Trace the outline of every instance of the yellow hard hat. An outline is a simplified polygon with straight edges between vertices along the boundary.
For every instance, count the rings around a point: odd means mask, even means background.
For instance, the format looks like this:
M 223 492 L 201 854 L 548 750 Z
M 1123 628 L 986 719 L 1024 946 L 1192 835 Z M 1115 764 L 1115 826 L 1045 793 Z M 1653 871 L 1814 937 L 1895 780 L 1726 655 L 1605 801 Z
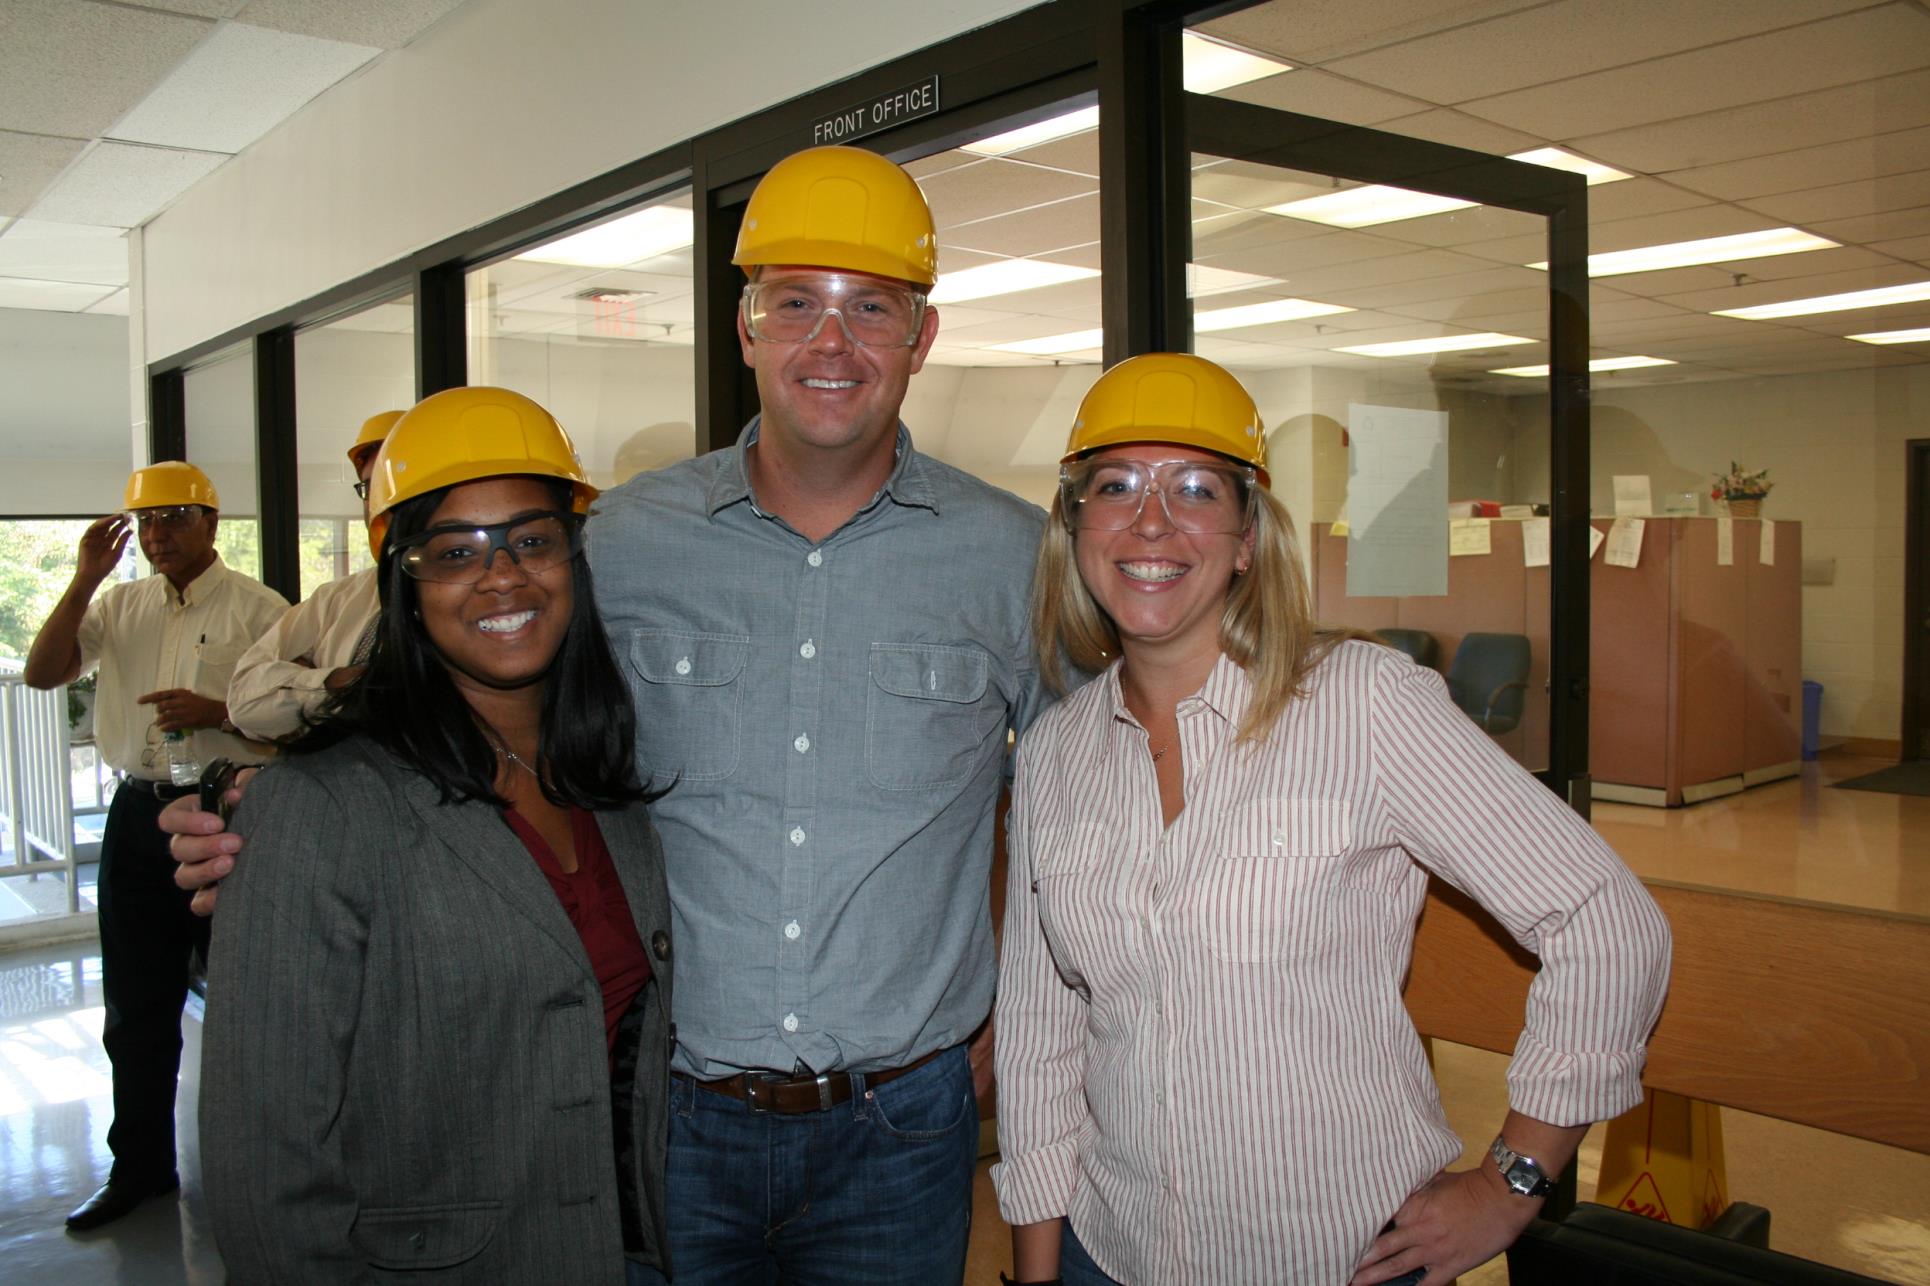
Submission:
M 572 512 L 583 515 L 599 491 L 590 484 L 568 436 L 550 413 L 528 397 L 507 389 L 482 386 L 451 389 L 426 398 L 398 419 L 379 450 L 371 477 L 369 531 L 372 551 L 379 560 L 389 522 L 388 512 L 405 501 L 456 484 L 497 476 L 530 475 L 560 479 L 573 484 Z
M 134 510 L 182 505 L 196 505 L 219 511 L 217 491 L 208 476 L 197 467 L 182 461 L 165 461 L 134 470 L 127 481 L 123 509 Z
M 749 272 L 759 265 L 796 265 L 858 271 L 904 280 L 928 289 L 936 280 L 937 245 L 932 214 L 914 179 L 899 166 L 873 152 L 845 146 L 824 146 L 793 154 L 769 170 L 750 197 L 732 261 Z
M 400 410 L 389 410 L 374 415 L 365 420 L 354 442 L 347 451 L 348 460 L 359 471 L 363 465 L 379 448 L 396 422 L 406 413 Z
M 1144 443 L 1173 443 L 1217 453 L 1253 467 L 1262 485 L 1269 485 L 1264 428 L 1253 400 L 1237 379 L 1211 361 L 1190 354 L 1158 353 L 1129 358 L 1106 371 L 1082 399 L 1062 463 L 1104 447 Z

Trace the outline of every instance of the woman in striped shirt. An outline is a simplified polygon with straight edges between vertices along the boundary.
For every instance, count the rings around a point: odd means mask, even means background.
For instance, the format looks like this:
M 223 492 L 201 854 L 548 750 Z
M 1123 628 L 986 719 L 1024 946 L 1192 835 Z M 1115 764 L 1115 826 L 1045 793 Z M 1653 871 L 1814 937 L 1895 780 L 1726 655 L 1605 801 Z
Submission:
M 1100 675 L 1037 720 L 1023 741 L 1008 835 L 1010 876 L 997 1013 L 1001 1210 L 1014 1229 L 1015 1282 L 1308 1284 L 1442 1282 L 1505 1249 L 1540 1207 L 1545 1186 L 1569 1164 L 1587 1125 L 1639 1103 L 1644 1041 L 1659 1012 L 1670 957 L 1667 924 L 1640 884 L 1590 828 L 1459 714 L 1438 675 L 1358 636 L 1316 631 L 1289 517 L 1267 490 L 1263 433 L 1252 400 L 1226 371 L 1190 355 L 1146 355 L 1108 371 L 1081 404 L 1039 561 L 1034 620 L 1041 657 Z M 1468 893 L 1540 959 L 1492 1164 L 1446 1172 L 1460 1153 L 1400 994 L 1429 870 Z

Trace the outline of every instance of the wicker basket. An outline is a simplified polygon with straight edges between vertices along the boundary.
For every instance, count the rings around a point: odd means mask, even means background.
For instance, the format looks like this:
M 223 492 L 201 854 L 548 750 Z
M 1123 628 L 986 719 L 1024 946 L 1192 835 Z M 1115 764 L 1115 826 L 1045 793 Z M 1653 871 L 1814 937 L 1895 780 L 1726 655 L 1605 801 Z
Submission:
M 1759 516 L 1762 502 L 1761 498 L 1736 498 L 1726 502 L 1730 516 L 1740 518 L 1755 518 Z

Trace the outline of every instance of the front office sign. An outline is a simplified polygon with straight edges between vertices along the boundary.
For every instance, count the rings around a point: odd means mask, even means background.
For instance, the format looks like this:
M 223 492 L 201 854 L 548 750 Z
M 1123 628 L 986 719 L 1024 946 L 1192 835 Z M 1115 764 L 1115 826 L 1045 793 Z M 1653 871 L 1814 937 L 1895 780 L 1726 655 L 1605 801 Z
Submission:
M 938 77 L 934 75 L 895 91 L 878 96 L 813 122 L 811 142 L 813 146 L 846 143 L 918 118 L 934 114 L 939 110 Z

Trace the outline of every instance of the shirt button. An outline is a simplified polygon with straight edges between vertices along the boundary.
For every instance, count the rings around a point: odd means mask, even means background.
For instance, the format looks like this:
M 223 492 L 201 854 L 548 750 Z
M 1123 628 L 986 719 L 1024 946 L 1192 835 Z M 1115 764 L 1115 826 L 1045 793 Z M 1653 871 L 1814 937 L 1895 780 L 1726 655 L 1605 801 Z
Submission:
M 692 667 L 690 659 L 687 657 L 678 659 L 673 668 L 679 676 L 686 676 L 690 674 Z
M 793 920 L 785 925 L 783 931 L 785 937 L 790 940 L 797 940 L 801 935 L 801 926 L 797 921 Z
M 813 550 L 808 555 L 806 560 L 809 566 L 815 568 L 821 566 L 823 559 L 822 553 L 817 550 Z
M 794 827 L 789 833 L 788 837 L 791 843 L 795 846 L 802 846 L 806 839 L 806 832 L 800 827 Z
M 782 1025 L 785 1031 L 793 1033 L 797 1031 L 799 1027 L 799 1021 L 797 1017 L 793 1012 L 785 1016 L 782 1021 Z
M 793 745 L 797 752 L 801 753 L 805 753 L 809 751 L 811 744 L 808 735 L 800 734 L 794 741 Z
M 800 655 L 805 659 L 810 659 L 814 658 L 817 652 L 814 641 L 807 639 L 801 646 L 799 650 Z

